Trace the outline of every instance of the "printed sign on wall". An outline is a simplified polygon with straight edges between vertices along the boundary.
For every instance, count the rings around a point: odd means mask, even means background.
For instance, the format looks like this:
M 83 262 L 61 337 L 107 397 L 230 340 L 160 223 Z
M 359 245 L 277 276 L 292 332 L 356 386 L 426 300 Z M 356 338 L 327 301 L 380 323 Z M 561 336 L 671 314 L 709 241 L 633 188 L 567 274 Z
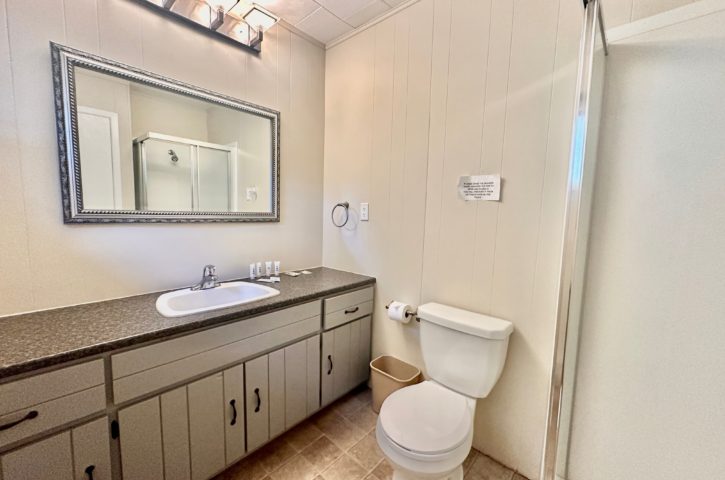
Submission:
M 459 178 L 458 191 L 461 198 L 466 201 L 500 201 L 500 195 L 501 179 L 500 175 L 478 175 L 474 176 L 462 176 Z

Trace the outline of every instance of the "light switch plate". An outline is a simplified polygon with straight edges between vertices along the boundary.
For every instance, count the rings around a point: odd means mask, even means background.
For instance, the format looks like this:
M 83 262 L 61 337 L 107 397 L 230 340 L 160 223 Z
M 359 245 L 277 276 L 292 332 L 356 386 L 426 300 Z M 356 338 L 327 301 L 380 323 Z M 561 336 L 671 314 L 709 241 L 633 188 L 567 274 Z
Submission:
M 360 220 L 363 221 L 368 221 L 369 219 L 369 204 L 365 202 L 360 204 Z

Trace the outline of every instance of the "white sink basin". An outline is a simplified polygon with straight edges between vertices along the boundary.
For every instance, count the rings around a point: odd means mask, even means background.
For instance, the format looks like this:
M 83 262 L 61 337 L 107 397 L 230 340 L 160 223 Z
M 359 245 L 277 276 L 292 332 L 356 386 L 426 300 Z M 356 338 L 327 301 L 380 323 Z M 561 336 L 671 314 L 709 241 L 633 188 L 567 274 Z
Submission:
M 240 305 L 268 298 L 280 294 L 278 290 L 270 287 L 246 282 L 239 281 L 224 283 L 215 288 L 204 290 L 192 290 L 188 288 L 163 294 L 156 300 L 156 308 L 164 317 L 177 317 Z

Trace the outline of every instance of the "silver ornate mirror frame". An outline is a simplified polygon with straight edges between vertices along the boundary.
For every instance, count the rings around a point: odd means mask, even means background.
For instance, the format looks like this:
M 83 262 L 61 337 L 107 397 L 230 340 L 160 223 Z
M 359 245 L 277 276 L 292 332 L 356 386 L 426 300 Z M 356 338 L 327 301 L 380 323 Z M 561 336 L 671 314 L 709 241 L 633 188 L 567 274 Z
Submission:
M 279 190 L 280 178 L 280 112 L 259 106 L 104 58 L 51 42 L 51 53 L 61 187 L 64 218 L 64 223 L 191 223 L 214 222 L 279 222 L 280 196 Z M 199 99 L 244 112 L 267 118 L 271 121 L 272 185 L 271 212 L 192 212 L 83 209 L 78 132 L 78 124 L 74 70 L 76 66 L 93 70 L 186 96 Z

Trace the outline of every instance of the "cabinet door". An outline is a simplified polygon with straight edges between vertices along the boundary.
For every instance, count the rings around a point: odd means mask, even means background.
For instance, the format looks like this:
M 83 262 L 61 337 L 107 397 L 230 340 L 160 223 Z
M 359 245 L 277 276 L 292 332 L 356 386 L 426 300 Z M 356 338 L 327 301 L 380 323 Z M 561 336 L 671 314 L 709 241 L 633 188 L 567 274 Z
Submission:
M 351 357 L 350 341 L 351 327 L 350 323 L 333 330 L 334 334 L 334 345 L 332 358 L 333 372 L 334 398 L 339 398 L 350 390 L 351 382 L 351 367 L 350 363 Z
M 223 374 L 219 373 L 187 385 L 189 417 L 189 431 L 191 462 L 191 480 L 201 480 L 209 478 L 225 467 L 225 440 Z
M 19 449 L 5 455 L 0 458 L 2 478 L 6 480 L 70 480 L 74 479 L 73 470 L 73 462 L 71 450 L 71 433 L 67 431 L 62 433 Z
M 357 347 L 356 358 L 355 362 L 353 363 L 354 377 L 353 387 L 368 381 L 370 369 L 369 365 L 371 358 L 371 316 L 366 316 L 355 322 L 359 327 L 359 335 L 357 341 L 354 345 Z
M 123 477 L 124 480 L 156 480 L 164 478 L 162 447 L 161 422 L 160 414 L 159 397 L 155 397 L 130 406 L 119 411 L 120 443 Z
M 224 371 L 224 407 L 226 412 L 225 425 L 226 453 L 226 464 L 229 465 L 243 456 L 245 452 L 245 432 L 244 428 L 245 422 L 244 393 L 244 365 L 241 364 Z
M 268 358 L 266 355 L 257 358 L 245 363 L 245 376 L 246 398 L 245 406 L 247 423 L 247 450 L 252 451 L 266 442 L 269 438 L 269 415 L 268 392 Z
M 111 480 L 110 449 L 109 438 L 108 419 L 104 417 L 73 429 L 71 433 L 72 439 L 75 479 L 92 480 Z
M 320 345 L 321 337 L 318 335 L 306 340 L 307 352 L 307 416 L 315 412 L 320 408 Z
M 284 349 L 285 407 L 286 428 L 290 428 L 304 419 L 307 415 L 307 341 L 303 340 Z
M 321 400 L 322 406 L 326 406 L 335 399 L 334 384 L 334 361 L 333 357 L 334 351 L 335 336 L 334 331 L 327 331 L 322 334 L 321 377 Z
M 286 381 L 285 372 L 285 349 L 281 349 L 274 352 L 269 353 L 268 357 L 269 399 L 269 434 L 270 438 L 277 436 L 285 430 L 285 385 Z
M 190 467 L 189 424 L 187 388 L 184 386 L 163 394 L 160 398 L 161 406 L 163 453 L 163 457 L 166 479 L 171 480 L 190 480 L 191 476 Z

